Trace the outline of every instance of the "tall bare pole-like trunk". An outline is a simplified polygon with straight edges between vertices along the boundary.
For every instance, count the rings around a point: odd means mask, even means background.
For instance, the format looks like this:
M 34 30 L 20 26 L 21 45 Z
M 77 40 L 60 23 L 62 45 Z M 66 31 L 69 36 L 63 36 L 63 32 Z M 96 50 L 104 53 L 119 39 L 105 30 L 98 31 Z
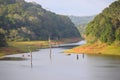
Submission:
M 50 51 L 50 55 L 49 56 L 51 61 L 51 56 L 52 58 L 51 53 L 52 53 L 51 46 L 51 40 L 49 35 L 49 45 Z
M 30 47 L 28 47 L 29 53 L 30 51 L 30 55 L 31 61 L 30 59 L 31 67 L 31 69 L 33 64 L 32 61 L 32 49 L 31 51 Z

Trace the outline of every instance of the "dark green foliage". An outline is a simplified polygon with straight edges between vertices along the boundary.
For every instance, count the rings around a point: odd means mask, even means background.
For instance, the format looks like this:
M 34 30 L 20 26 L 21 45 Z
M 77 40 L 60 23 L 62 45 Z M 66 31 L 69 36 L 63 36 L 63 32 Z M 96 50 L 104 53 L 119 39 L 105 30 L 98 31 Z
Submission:
M 80 35 L 78 31 L 75 27 L 73 23 L 71 21 L 67 16 L 58 15 L 49 11 L 47 11 L 44 9 L 39 5 L 35 3 L 28 3 L 23 0 L 0 0 L 0 29 L 2 29 L 6 32 L 4 34 L 6 39 L 12 41 L 16 41 L 33 40 L 47 40 L 49 35 L 51 35 L 51 38 L 54 39 L 58 38 L 61 39 L 65 38 L 80 37 Z
M 115 34 L 116 36 L 115 35 L 116 39 L 116 40 L 120 41 L 120 27 L 116 30 Z
M 3 47 L 7 46 L 7 45 L 4 34 L 0 33 L 0 47 Z
M 120 1 L 115 1 L 115 2 L 111 4 L 108 8 L 104 9 L 103 12 L 96 16 L 94 20 L 87 25 L 86 31 L 85 33 L 87 38 L 89 35 L 92 35 L 92 37 L 96 37 L 97 39 L 98 40 L 102 42 L 111 43 L 112 43 L 117 40 L 120 40 Z M 89 42 L 91 42 L 95 39 L 90 39 Z
M 4 33 L 6 32 L 4 30 L 0 28 L 0 47 L 4 47 L 7 46 L 7 45 Z

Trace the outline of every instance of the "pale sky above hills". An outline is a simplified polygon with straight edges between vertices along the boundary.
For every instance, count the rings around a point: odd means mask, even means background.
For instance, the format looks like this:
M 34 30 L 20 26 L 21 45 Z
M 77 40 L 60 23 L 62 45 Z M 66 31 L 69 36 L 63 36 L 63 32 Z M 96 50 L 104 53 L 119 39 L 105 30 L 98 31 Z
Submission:
M 115 0 L 26 0 L 24 1 L 31 2 L 35 2 L 41 5 L 42 5 L 42 7 L 46 9 L 56 13 L 59 14 L 69 15 L 82 16 L 87 16 L 99 14 L 101 12 L 102 12 L 103 9 L 109 6 L 112 2 L 117 1 Z

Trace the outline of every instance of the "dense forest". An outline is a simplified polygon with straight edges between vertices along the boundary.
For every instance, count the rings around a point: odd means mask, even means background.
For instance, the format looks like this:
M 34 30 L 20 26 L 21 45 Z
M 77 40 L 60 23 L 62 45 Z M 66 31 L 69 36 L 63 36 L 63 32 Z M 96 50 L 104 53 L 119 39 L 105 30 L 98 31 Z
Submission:
M 37 40 L 47 40 L 49 35 L 50 35 L 53 40 L 57 39 L 70 38 L 79 38 L 80 36 L 79 32 L 75 26 L 67 16 L 61 15 L 56 14 L 50 11 L 48 11 L 42 8 L 41 5 L 38 4 L 33 2 L 29 3 L 24 1 L 25 0 L 0 0 L 0 42 L 5 42 L 5 40 L 10 41 L 20 41 Z M 5 44 L 0 43 L 3 45 Z
M 110 6 L 104 9 L 103 12 L 96 16 L 93 21 L 90 22 L 87 26 L 85 34 L 86 36 L 87 42 L 93 43 L 98 41 L 110 44 L 117 41 L 118 43 L 120 40 L 120 0 L 113 2 Z

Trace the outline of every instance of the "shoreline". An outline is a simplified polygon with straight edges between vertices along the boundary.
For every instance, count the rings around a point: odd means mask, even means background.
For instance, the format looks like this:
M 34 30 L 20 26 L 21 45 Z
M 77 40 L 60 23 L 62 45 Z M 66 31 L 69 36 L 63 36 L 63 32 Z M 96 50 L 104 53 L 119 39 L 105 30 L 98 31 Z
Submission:
M 84 54 L 82 53 L 87 54 L 91 54 L 104 55 L 119 55 L 120 57 L 120 46 L 116 46 L 115 44 L 110 45 L 103 43 L 95 43 L 93 44 L 87 44 L 83 45 L 70 49 L 64 51 L 64 53 L 73 54 Z
M 20 42 L 8 42 L 8 47 L 0 47 L 0 57 L 7 55 L 15 54 L 19 54 L 22 53 L 20 54 L 25 53 L 29 52 L 29 51 L 28 47 L 29 49 L 30 47 L 31 51 L 37 51 L 39 49 L 48 47 L 48 41 L 24 41 Z
M 18 54 L 20 54 L 29 52 L 28 47 L 33 53 L 33 51 L 37 51 L 39 49 L 49 48 L 49 41 L 22 41 L 20 42 L 6 42 L 8 43 L 8 47 L 0 47 L 0 57 L 7 55 Z M 61 41 L 55 41 L 51 40 L 51 46 L 52 44 L 54 48 L 54 44 L 55 46 L 57 43 L 57 45 L 65 43 L 69 43 L 76 42 L 80 39 L 65 39 Z

